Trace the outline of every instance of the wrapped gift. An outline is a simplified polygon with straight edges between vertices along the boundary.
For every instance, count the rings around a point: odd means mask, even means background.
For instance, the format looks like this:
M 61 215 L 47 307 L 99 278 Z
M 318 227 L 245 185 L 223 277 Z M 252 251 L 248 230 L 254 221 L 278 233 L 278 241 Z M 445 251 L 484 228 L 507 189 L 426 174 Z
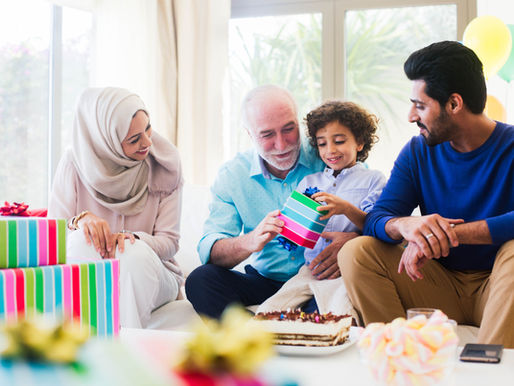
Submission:
M 0 320 L 15 320 L 21 318 L 25 315 L 39 312 L 63 319 L 75 319 L 85 326 L 89 326 L 90 334 L 104 336 L 117 335 L 119 331 L 119 260 L 111 259 L 105 259 L 75 264 L 71 264 L 24 268 L 4 269 L 0 270 Z
M 281 235 L 296 244 L 308 248 L 312 249 L 316 243 L 324 229 L 328 221 L 318 219 L 328 212 L 315 209 L 321 205 L 319 203 L 304 195 L 295 190 L 287 200 L 278 218 L 284 222 L 284 226 Z
M 0 217 L 0 268 L 36 267 L 40 266 L 62 264 L 66 263 L 66 220 L 60 219 L 35 218 L 25 217 Z

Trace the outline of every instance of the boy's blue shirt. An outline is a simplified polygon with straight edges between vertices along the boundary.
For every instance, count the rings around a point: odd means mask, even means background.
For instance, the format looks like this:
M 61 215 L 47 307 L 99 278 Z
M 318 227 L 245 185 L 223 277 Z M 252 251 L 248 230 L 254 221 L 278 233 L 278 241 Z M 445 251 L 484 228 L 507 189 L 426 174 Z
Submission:
M 361 163 L 358 163 L 351 167 L 343 169 L 335 178 L 333 175 L 333 170 L 327 166 L 323 172 L 319 172 L 305 177 L 298 185 L 297 190 L 303 193 L 307 187 L 316 187 L 320 190 L 340 197 L 367 213 L 371 210 L 379 197 L 386 182 L 385 176 L 379 170 L 371 170 Z M 361 230 L 355 225 L 344 215 L 335 215 L 330 218 L 325 228 L 324 232 L 354 232 L 361 233 Z M 330 244 L 330 241 L 320 237 L 313 249 L 305 249 L 304 257 L 307 264 L 311 262 L 318 254 Z

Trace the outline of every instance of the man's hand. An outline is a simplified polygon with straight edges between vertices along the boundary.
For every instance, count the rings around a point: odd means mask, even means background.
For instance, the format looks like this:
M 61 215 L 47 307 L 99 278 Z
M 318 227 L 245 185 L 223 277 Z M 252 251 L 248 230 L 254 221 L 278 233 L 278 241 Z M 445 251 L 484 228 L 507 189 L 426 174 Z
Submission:
M 332 241 L 309 265 L 309 269 L 311 269 L 313 275 L 319 280 L 328 279 L 335 279 L 341 275 L 337 262 L 337 255 L 339 251 L 346 242 L 358 236 L 358 234 L 354 232 L 324 232 L 319 236 Z
M 270 241 L 281 231 L 284 224 L 282 220 L 275 218 L 281 213 L 278 209 L 267 214 L 254 230 L 246 234 L 240 236 L 228 238 L 223 238 L 216 241 L 211 248 L 210 257 L 210 263 L 218 265 L 230 269 L 245 260 L 254 252 L 261 251 L 266 244 Z
M 425 257 L 430 259 L 444 257 L 448 256 L 450 247 L 455 247 L 459 245 L 459 240 L 453 228 L 455 224 L 460 224 L 465 221 L 461 219 L 451 219 L 442 217 L 436 213 L 431 215 L 403 217 L 390 220 L 386 225 L 386 231 L 388 234 L 399 235 L 411 244 L 412 243 L 416 244 Z
M 420 270 L 427 261 L 428 260 L 416 243 L 409 243 L 406 248 L 402 255 L 399 265 L 398 269 L 398 273 L 401 274 L 405 270 L 408 276 L 414 281 L 418 279 L 423 279 L 423 276 Z
M 281 232 L 284 222 L 276 217 L 280 214 L 280 210 L 274 210 L 266 215 L 266 216 L 258 225 L 253 231 L 249 232 L 246 236 L 246 240 L 250 253 L 261 251 L 266 244 L 274 238 L 277 234 Z

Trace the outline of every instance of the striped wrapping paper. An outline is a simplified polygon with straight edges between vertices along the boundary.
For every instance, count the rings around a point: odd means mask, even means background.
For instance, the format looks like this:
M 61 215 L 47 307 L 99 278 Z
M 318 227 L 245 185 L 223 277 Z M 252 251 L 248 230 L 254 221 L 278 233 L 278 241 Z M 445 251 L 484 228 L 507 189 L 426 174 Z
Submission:
M 28 268 L 0 269 L 0 320 L 16 320 L 24 316 L 38 312 L 53 316 L 59 319 L 74 319 L 80 321 L 81 325 L 89 326 L 90 334 L 102 336 L 118 335 L 119 329 L 119 260 L 108 259 L 75 264 L 70 264 Z
M 62 219 L 33 218 L 21 217 L 11 217 L 9 218 L 0 218 L 0 268 L 34 267 L 39 266 L 62 264 L 66 264 L 66 220 Z
M 328 221 L 318 219 L 327 211 L 318 211 L 315 209 L 321 205 L 308 197 L 294 190 L 286 202 L 283 209 L 281 210 L 281 214 L 277 217 L 284 221 L 284 226 L 281 235 L 293 242 L 301 246 L 312 249 L 316 243 L 324 229 Z

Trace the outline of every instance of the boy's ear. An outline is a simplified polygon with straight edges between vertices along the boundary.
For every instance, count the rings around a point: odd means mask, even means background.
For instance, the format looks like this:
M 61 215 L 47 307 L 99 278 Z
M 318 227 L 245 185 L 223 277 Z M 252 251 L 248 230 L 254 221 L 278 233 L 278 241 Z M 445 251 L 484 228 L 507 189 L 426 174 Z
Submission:
M 358 152 L 362 151 L 362 150 L 364 146 L 364 144 L 362 143 L 360 144 L 358 144 L 357 149 Z

